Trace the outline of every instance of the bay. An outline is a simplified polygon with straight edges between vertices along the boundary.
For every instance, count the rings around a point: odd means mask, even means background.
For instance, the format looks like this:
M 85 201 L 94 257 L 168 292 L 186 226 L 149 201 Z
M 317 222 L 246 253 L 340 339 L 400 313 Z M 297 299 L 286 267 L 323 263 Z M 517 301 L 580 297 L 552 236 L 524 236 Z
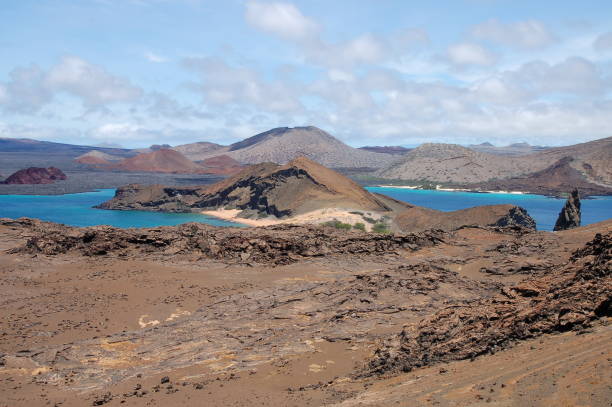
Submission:
M 421 206 L 443 211 L 452 211 L 482 205 L 511 204 L 523 207 L 536 222 L 538 230 L 552 230 L 560 211 L 565 203 L 565 199 L 553 198 L 540 195 L 528 194 L 484 193 L 456 191 L 420 190 L 392 187 L 366 187 L 370 192 L 381 193 L 402 201 Z M 612 196 L 602 196 L 581 200 L 582 225 L 587 225 L 612 218 Z
M 143 211 L 123 211 L 96 209 L 92 207 L 114 197 L 115 189 L 103 189 L 92 192 L 58 195 L 0 195 L 0 217 L 16 218 L 23 217 L 29 217 L 78 227 L 101 225 L 108 225 L 122 228 L 143 227 L 171 226 L 189 222 L 198 222 L 218 226 L 243 226 L 239 224 L 226 221 L 195 213 L 167 213 Z
M 170 226 L 189 222 L 197 222 L 220 226 L 242 226 L 242 225 L 195 213 L 168 213 L 141 211 L 117 211 L 96 209 L 92 207 L 113 197 L 115 189 L 103 189 L 93 192 L 59 195 L 0 195 L 0 217 L 16 218 L 29 217 L 74 226 L 112 225 L 120 228 Z M 409 203 L 443 211 L 452 211 L 482 205 L 511 204 L 523 207 L 536 221 L 539 230 L 551 230 L 563 205 L 566 200 L 538 195 L 526 194 L 483 193 L 455 191 L 417 190 L 392 187 L 367 187 L 369 191 L 384 194 Z M 582 224 L 586 225 L 612 218 L 612 196 L 582 199 Z

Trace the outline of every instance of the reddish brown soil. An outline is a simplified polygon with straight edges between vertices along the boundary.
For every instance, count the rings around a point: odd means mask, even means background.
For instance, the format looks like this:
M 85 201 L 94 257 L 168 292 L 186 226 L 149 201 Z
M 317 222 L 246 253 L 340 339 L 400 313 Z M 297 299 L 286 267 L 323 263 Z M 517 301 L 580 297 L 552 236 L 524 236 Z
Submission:
M 8 177 L 1 183 L 8 184 L 49 184 L 53 183 L 57 180 L 64 180 L 68 177 L 59 169 L 54 167 L 44 168 L 30 167 L 30 168 L 19 170 Z
M 90 155 L 88 155 L 75 159 L 75 161 L 79 163 L 96 167 L 104 167 L 112 165 L 111 162 L 108 161 L 102 158 Z
M 233 175 L 241 171 L 245 167 L 239 163 L 239 162 L 232 158 L 227 155 L 221 155 L 219 156 L 211 157 L 198 162 L 198 164 L 205 168 L 207 173 L 213 174 L 224 175 Z
M 206 236 L 189 227 L 113 232 L 109 227 L 97 232 L 38 223 L 3 221 L 0 226 L 0 407 L 44 405 L 78 406 L 255 405 L 311 406 L 320 405 L 420 406 L 437 405 L 551 406 L 566 405 L 608 406 L 612 398 L 610 368 L 612 333 L 604 316 L 590 320 L 590 328 L 558 334 L 540 333 L 529 339 L 500 346 L 496 353 L 458 361 L 444 362 L 387 377 L 358 377 L 381 346 L 396 337 L 402 329 L 453 307 L 490 301 L 503 290 L 526 284 L 525 279 L 560 279 L 572 265 L 571 256 L 599 233 L 611 233 L 612 221 L 556 233 L 488 228 L 466 228 L 444 235 L 441 242 L 400 247 L 362 242 L 367 251 L 305 254 L 297 243 L 315 231 L 304 228 L 241 230 L 224 229 Z M 234 254 L 253 245 L 255 240 L 270 241 L 278 233 L 277 241 L 285 242 L 278 252 L 291 261 L 280 266 L 262 256 L 244 260 Z M 329 231 L 325 239 L 331 249 L 363 237 L 362 233 Z M 212 258 L 189 243 L 201 240 L 206 248 L 211 238 L 227 255 Z M 593 257 L 586 248 L 582 257 Z M 481 272 L 495 268 L 499 273 Z
M 166 173 L 205 173 L 204 169 L 175 150 L 167 149 L 161 149 L 147 153 L 142 153 L 136 156 L 125 159 L 110 168 L 125 171 L 159 172 Z

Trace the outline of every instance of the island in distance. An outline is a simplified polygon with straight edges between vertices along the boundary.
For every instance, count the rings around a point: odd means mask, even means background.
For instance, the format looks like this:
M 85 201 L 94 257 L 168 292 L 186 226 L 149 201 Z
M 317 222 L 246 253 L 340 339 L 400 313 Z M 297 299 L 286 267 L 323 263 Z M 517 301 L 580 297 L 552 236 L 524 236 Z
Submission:
M 445 213 L 404 203 L 384 195 L 371 193 L 350 179 L 305 157 L 299 157 L 284 165 L 265 163 L 251 166 L 234 176 L 218 183 L 203 187 L 184 187 L 128 185 L 117 189 L 114 199 L 98 205 L 101 209 L 162 211 L 169 212 L 199 212 L 256 226 L 263 226 L 282 223 L 289 224 L 319 224 L 325 222 L 339 222 L 353 227 L 359 223 L 366 231 L 377 227 L 381 230 L 411 232 L 432 229 L 449 230 L 468 225 L 495 226 L 519 226 L 535 230 L 535 222 L 522 208 L 510 205 L 481 206 L 464 210 Z
M 612 137 L 571 146 L 550 148 L 527 148 L 523 145 L 512 147 L 511 152 L 503 148 L 496 149 L 448 144 L 425 144 L 413 149 L 397 146 L 352 148 L 324 131 L 313 126 L 291 128 L 285 127 L 269 130 L 230 145 L 223 145 L 204 141 L 176 146 L 158 145 L 145 149 L 96 148 L 16 139 L 0 139 L 0 173 L 11 173 L 23 168 L 25 163 L 42 167 L 54 166 L 61 169 L 75 180 L 61 190 L 78 191 L 122 186 L 133 180 L 144 184 L 165 183 L 171 185 L 188 185 L 191 174 L 192 184 L 209 184 L 237 173 L 248 165 L 269 162 L 283 165 L 303 155 L 326 167 L 335 169 L 362 184 L 370 185 L 391 184 L 430 188 L 436 187 L 482 191 L 517 191 L 564 197 L 572 188 L 578 188 L 582 197 L 612 194 L 612 175 L 609 164 L 612 160 Z M 49 152 L 43 156 L 35 153 L 45 147 Z M 92 171 L 98 174 L 94 179 L 89 175 Z

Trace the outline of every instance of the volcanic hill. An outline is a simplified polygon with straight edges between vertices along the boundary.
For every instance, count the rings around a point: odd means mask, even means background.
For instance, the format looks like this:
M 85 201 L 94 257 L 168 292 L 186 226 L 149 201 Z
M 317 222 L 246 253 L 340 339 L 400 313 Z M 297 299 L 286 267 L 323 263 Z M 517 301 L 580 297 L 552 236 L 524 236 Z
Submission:
M 588 189 L 596 189 L 597 193 L 612 194 L 612 152 L 612 137 L 584 143 L 565 147 L 551 148 L 532 154 L 516 156 L 506 156 L 475 151 L 461 146 L 449 144 L 424 144 L 402 156 L 400 160 L 378 171 L 377 175 L 383 178 L 433 182 L 472 187 L 476 189 L 512 189 L 539 193 L 556 194 L 565 193 L 573 186 L 578 186 L 583 195 L 594 193 Z
M 300 157 L 285 165 L 270 163 L 264 163 L 251 166 L 232 177 L 207 187 L 178 188 L 159 186 L 151 186 L 129 185 L 118 189 L 113 199 L 100 205 L 103 209 L 142 209 L 179 212 L 210 209 L 238 209 L 264 215 L 272 215 L 279 218 L 296 215 L 324 208 L 342 208 L 354 210 L 390 211 L 391 207 L 385 200 L 366 191 L 355 182 L 305 157 Z
M 255 164 L 265 162 L 271 162 L 279 164 L 285 164 L 298 157 L 304 156 L 327 167 L 334 168 L 379 168 L 393 161 L 396 156 L 389 154 L 373 152 L 350 147 L 324 131 L 313 126 L 288 128 L 284 127 L 272 129 L 227 146 L 222 146 L 212 143 L 195 143 L 175 147 L 176 151 L 181 151 L 191 160 L 198 161 L 216 155 L 225 154 L 244 164 Z
M 141 153 L 134 157 L 127 158 L 111 167 L 112 169 L 126 171 L 149 172 L 176 173 L 202 173 L 206 172 L 203 168 L 187 158 L 177 151 L 169 149 L 160 149 L 149 153 Z
M 20 170 L 14 173 L 1 182 L 4 184 L 49 184 L 53 183 L 57 180 L 66 180 L 67 176 L 59 169 L 54 167 L 45 168 L 31 167 L 29 168 Z
M 367 231 L 373 227 L 369 224 L 382 223 L 392 230 L 407 232 L 414 232 L 429 229 L 453 230 L 468 225 L 491 226 L 519 226 L 535 230 L 535 222 L 524 209 L 511 205 L 500 205 L 484 206 L 447 213 L 411 205 L 380 194 L 372 194 L 350 179 L 307 158 L 300 157 L 283 166 L 271 163 L 253 165 L 233 177 L 207 187 L 179 187 L 128 185 L 117 189 L 115 197 L 99 206 L 104 209 L 133 210 L 131 209 L 173 212 L 191 212 L 206 211 L 210 215 L 223 217 L 228 210 L 238 212 L 225 219 L 241 222 L 247 219 L 256 219 L 248 223 L 257 226 L 264 226 L 281 219 L 287 220 L 281 223 L 301 223 L 316 224 L 340 219 L 351 224 L 368 222 Z

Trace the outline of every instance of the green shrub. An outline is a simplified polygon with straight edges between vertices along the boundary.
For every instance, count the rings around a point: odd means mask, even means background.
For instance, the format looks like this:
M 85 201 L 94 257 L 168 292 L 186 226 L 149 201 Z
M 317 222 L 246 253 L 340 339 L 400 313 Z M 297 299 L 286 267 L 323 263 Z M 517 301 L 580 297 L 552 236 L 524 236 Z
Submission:
M 353 229 L 359 230 L 361 231 L 365 231 L 365 224 L 359 222 L 353 225 Z
M 376 233 L 381 233 L 385 234 L 390 233 L 390 231 L 388 225 L 384 223 L 377 223 L 373 225 L 372 231 Z
M 351 224 L 341 222 L 337 220 L 333 220 L 335 221 L 329 221 L 324 223 L 325 226 L 333 227 L 337 229 L 345 230 L 349 230 L 353 227 L 352 226 Z
M 377 220 L 373 218 L 366 216 L 361 217 L 367 222 L 371 224 L 376 224 L 377 222 Z

